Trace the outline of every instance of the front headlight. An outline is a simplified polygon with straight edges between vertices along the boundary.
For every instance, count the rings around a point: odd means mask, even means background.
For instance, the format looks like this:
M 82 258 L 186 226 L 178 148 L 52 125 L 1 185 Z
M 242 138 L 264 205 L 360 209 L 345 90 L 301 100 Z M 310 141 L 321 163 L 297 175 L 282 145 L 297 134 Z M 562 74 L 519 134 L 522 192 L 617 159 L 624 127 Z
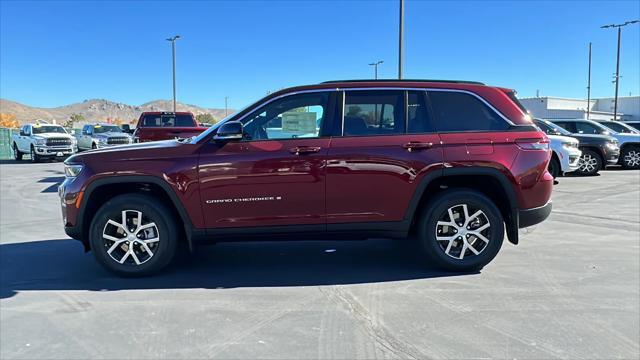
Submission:
M 99 137 L 98 142 L 101 144 L 107 144 L 107 138 L 100 138 Z
M 38 138 L 37 140 L 36 138 L 36 145 L 46 145 L 46 139 L 42 138 Z
M 606 146 L 608 149 L 615 150 L 619 149 L 618 143 L 614 142 L 608 142 L 607 141 Z
M 65 176 L 68 178 L 74 178 L 78 176 L 82 170 L 83 169 L 83 165 L 75 165 L 77 164 L 71 165 L 65 164 Z
M 77 139 L 74 137 L 72 137 L 71 140 L 72 145 L 77 145 Z
M 562 145 L 564 148 L 569 149 L 574 148 L 578 148 L 578 143 L 572 142 L 563 142 Z

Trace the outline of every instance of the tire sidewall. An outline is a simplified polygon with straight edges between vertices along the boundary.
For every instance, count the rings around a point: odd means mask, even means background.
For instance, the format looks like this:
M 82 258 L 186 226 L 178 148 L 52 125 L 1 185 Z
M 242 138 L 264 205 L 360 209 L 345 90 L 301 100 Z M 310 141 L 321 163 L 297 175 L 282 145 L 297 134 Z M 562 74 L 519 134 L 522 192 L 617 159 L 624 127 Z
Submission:
M 422 213 L 422 218 L 419 224 L 419 237 L 422 247 L 429 257 L 438 266 L 450 271 L 472 271 L 479 270 L 491 261 L 498 253 L 502 245 L 504 237 L 504 220 L 499 210 L 491 200 L 485 196 L 472 190 L 450 190 L 436 196 L 429 204 Z M 465 204 L 483 210 L 491 225 L 491 229 L 487 246 L 479 255 L 470 256 L 461 260 L 452 258 L 445 253 L 436 240 L 435 234 L 437 222 L 442 214 L 446 213 L 449 208 L 461 204 Z
M 621 163 L 624 168 L 627 169 L 639 169 L 640 165 L 635 165 L 635 166 L 627 164 L 626 160 L 625 159 L 629 152 L 634 151 L 638 152 L 639 150 L 640 152 L 640 148 L 636 147 L 631 147 L 624 150 L 621 155 L 622 159 Z
M 557 178 L 560 174 L 561 169 L 560 168 L 560 164 L 558 160 L 555 156 L 553 156 L 550 161 L 548 168 L 549 171 L 553 177 L 553 178 Z
M 165 267 L 172 259 L 175 253 L 178 234 L 170 212 L 161 202 L 147 196 L 133 194 L 117 196 L 105 203 L 96 213 L 91 222 L 89 234 L 90 245 L 96 259 L 108 270 L 123 276 L 142 276 L 154 273 Z M 121 218 L 122 210 L 132 210 L 141 211 L 144 217 L 155 223 L 158 229 L 160 239 L 154 252 L 154 256 L 146 262 L 140 265 L 126 265 L 120 264 L 110 257 L 104 244 L 102 237 L 104 227 L 109 219 L 117 220 Z
M 31 146 L 30 151 L 31 162 L 36 163 L 40 161 L 40 159 L 38 155 L 36 154 L 35 149 L 33 146 Z

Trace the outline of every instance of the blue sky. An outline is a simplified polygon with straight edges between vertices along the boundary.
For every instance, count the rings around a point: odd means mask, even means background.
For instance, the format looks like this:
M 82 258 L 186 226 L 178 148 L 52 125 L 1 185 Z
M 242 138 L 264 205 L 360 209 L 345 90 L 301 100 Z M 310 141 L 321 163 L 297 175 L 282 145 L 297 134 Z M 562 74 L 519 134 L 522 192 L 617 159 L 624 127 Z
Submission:
M 52 107 L 93 98 L 102 98 L 133 104 L 171 97 L 171 45 L 163 39 L 177 33 L 184 37 L 177 43 L 178 101 L 209 107 L 224 107 L 224 96 L 229 96 L 229 107 L 238 108 L 279 88 L 334 79 L 373 77 L 373 69 L 366 64 L 379 59 L 385 60 L 379 69 L 380 77 L 397 77 L 398 1 L 288 1 L 282 2 L 164 1 L 34 2 L 1 0 L 0 5 L 0 96 L 33 106 Z M 405 78 L 434 78 L 475 80 L 516 89 L 521 97 L 534 96 L 538 88 L 541 95 L 586 98 L 588 41 L 593 42 L 592 96 L 596 97 L 613 96 L 612 76 L 615 71 L 616 31 L 599 29 L 601 25 L 640 18 L 640 1 L 425 1 L 407 0 L 405 7 Z M 640 95 L 640 25 L 626 26 L 623 31 L 620 95 Z

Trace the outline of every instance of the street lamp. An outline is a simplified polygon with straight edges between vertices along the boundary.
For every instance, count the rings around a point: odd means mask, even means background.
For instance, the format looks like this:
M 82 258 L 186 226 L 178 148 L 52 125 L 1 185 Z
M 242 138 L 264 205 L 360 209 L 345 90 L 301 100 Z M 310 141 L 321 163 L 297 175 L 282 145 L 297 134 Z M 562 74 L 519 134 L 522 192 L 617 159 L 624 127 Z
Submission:
M 403 69 L 404 47 L 403 41 L 404 37 L 404 0 L 399 0 L 399 36 L 398 67 L 398 79 L 403 79 Z
M 621 24 L 615 24 L 600 26 L 604 29 L 609 28 L 618 28 L 617 41 L 617 58 L 615 80 L 615 88 L 614 109 L 614 115 L 613 120 L 617 120 L 617 111 L 619 79 L 620 78 L 619 74 L 620 56 L 621 34 L 621 27 L 640 22 L 640 20 L 634 20 L 632 21 L 627 21 Z
M 378 66 L 383 63 L 383 60 L 379 60 L 379 61 L 372 63 L 369 64 L 369 65 L 374 67 L 374 74 L 376 81 L 378 78 Z
M 175 41 L 181 38 L 179 34 L 167 39 L 166 40 L 171 42 L 172 47 L 172 51 L 173 73 L 173 111 L 175 114 L 176 110 L 176 58 L 175 45 Z

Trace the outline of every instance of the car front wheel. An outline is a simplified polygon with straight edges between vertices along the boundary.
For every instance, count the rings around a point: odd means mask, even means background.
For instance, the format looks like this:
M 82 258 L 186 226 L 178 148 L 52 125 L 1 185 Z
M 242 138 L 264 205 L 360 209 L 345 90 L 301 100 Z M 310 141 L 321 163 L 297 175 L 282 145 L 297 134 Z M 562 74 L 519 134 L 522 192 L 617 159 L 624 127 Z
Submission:
M 14 158 L 17 162 L 18 161 L 22 160 L 22 154 L 18 149 L 16 144 L 14 142 L 13 147 L 13 152 Z
M 640 147 L 630 147 L 623 150 L 621 155 L 622 159 L 622 164 L 625 169 L 640 169 Z
M 551 159 L 549 163 L 548 168 L 549 173 L 554 177 L 552 178 L 557 178 L 561 173 L 561 166 L 558 160 L 554 154 Z
M 89 234 L 91 247 L 98 262 L 110 271 L 123 276 L 144 276 L 158 272 L 170 263 L 175 254 L 178 234 L 177 226 L 169 209 L 161 202 L 151 197 L 137 194 L 124 194 L 111 199 L 100 208 L 92 220 Z
M 435 196 L 423 210 L 418 225 L 419 240 L 429 261 L 442 269 L 453 271 L 476 271 L 482 268 L 496 256 L 501 247 L 504 236 L 504 222 L 500 211 L 492 201 L 481 193 L 471 190 L 449 190 Z
M 35 163 L 40 162 L 40 157 L 35 151 L 35 149 L 32 145 L 30 149 L 30 154 L 31 162 Z
M 583 152 L 579 160 L 579 166 L 575 173 L 582 175 L 595 175 L 603 168 L 603 164 L 601 159 L 599 155 L 595 151 L 586 149 Z

